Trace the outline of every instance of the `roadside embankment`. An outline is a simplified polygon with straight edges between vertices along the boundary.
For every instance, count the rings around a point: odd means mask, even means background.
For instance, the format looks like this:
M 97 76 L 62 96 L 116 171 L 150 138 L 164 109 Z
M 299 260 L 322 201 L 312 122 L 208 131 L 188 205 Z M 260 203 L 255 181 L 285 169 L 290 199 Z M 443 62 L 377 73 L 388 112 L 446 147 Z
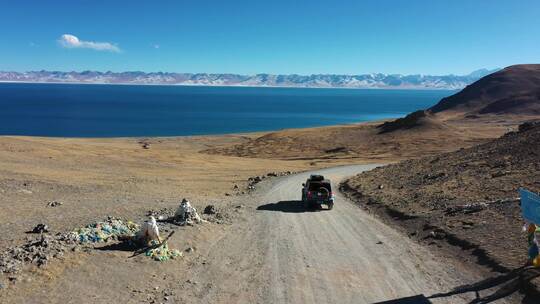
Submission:
M 397 163 L 362 173 L 344 182 L 341 187 L 346 194 L 362 206 L 404 230 L 411 237 L 431 246 L 436 246 L 461 259 L 482 265 L 495 272 L 505 272 L 523 265 L 527 260 L 527 248 L 526 237 L 522 230 L 523 220 L 521 216 L 518 194 L 519 186 L 536 192 L 540 191 L 540 124 L 521 125 L 519 132 L 511 132 L 492 142 L 453 152 Z

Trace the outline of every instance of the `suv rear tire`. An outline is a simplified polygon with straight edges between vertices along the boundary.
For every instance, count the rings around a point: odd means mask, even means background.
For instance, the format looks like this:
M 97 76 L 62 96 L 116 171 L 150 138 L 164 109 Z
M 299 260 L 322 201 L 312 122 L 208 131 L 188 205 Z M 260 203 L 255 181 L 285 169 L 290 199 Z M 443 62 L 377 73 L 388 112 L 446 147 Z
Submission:
M 328 205 L 328 210 L 332 210 L 334 205 L 334 204 L 332 201 L 331 203 L 328 203 L 327 207 Z

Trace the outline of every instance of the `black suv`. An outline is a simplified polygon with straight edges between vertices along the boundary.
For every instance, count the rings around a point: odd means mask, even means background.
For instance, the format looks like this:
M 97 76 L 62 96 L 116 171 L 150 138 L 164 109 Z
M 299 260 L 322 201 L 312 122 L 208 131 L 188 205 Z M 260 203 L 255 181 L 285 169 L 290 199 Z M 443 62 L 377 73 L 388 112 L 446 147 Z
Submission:
M 330 181 L 326 179 L 321 175 L 311 175 L 303 185 L 302 194 L 302 201 L 307 209 L 308 208 L 317 206 L 318 207 L 324 204 L 326 204 L 329 210 L 333 209 L 334 201 L 334 196 L 332 192 L 331 183 Z

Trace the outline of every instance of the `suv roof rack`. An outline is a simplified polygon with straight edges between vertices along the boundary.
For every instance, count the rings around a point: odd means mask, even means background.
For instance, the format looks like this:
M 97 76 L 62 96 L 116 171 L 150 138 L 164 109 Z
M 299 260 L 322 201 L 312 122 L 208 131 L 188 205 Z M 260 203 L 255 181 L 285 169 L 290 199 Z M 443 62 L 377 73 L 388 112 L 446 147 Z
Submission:
M 320 175 L 313 174 L 310 176 L 310 180 L 316 181 L 320 181 L 324 180 L 324 176 Z

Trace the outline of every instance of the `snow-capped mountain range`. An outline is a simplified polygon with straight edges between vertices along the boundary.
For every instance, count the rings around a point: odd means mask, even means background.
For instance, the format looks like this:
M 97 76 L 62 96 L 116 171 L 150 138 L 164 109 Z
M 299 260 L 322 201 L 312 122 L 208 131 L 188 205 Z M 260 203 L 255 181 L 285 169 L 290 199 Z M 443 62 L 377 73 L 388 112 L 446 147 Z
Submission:
M 217 86 L 249 86 L 282 87 L 338 88 L 383 88 L 388 89 L 392 88 L 401 89 L 460 89 L 474 82 L 480 78 L 498 70 L 481 69 L 466 75 L 444 75 L 440 76 L 422 75 L 380 74 L 343 75 L 327 74 L 299 75 L 294 74 L 286 75 L 262 74 L 251 75 L 229 74 L 190 73 L 144 72 L 110 72 L 87 71 L 79 72 L 41 71 L 19 72 L 0 72 L 0 82 L 66 83 L 117 84 L 144 84 L 167 85 L 194 85 Z

